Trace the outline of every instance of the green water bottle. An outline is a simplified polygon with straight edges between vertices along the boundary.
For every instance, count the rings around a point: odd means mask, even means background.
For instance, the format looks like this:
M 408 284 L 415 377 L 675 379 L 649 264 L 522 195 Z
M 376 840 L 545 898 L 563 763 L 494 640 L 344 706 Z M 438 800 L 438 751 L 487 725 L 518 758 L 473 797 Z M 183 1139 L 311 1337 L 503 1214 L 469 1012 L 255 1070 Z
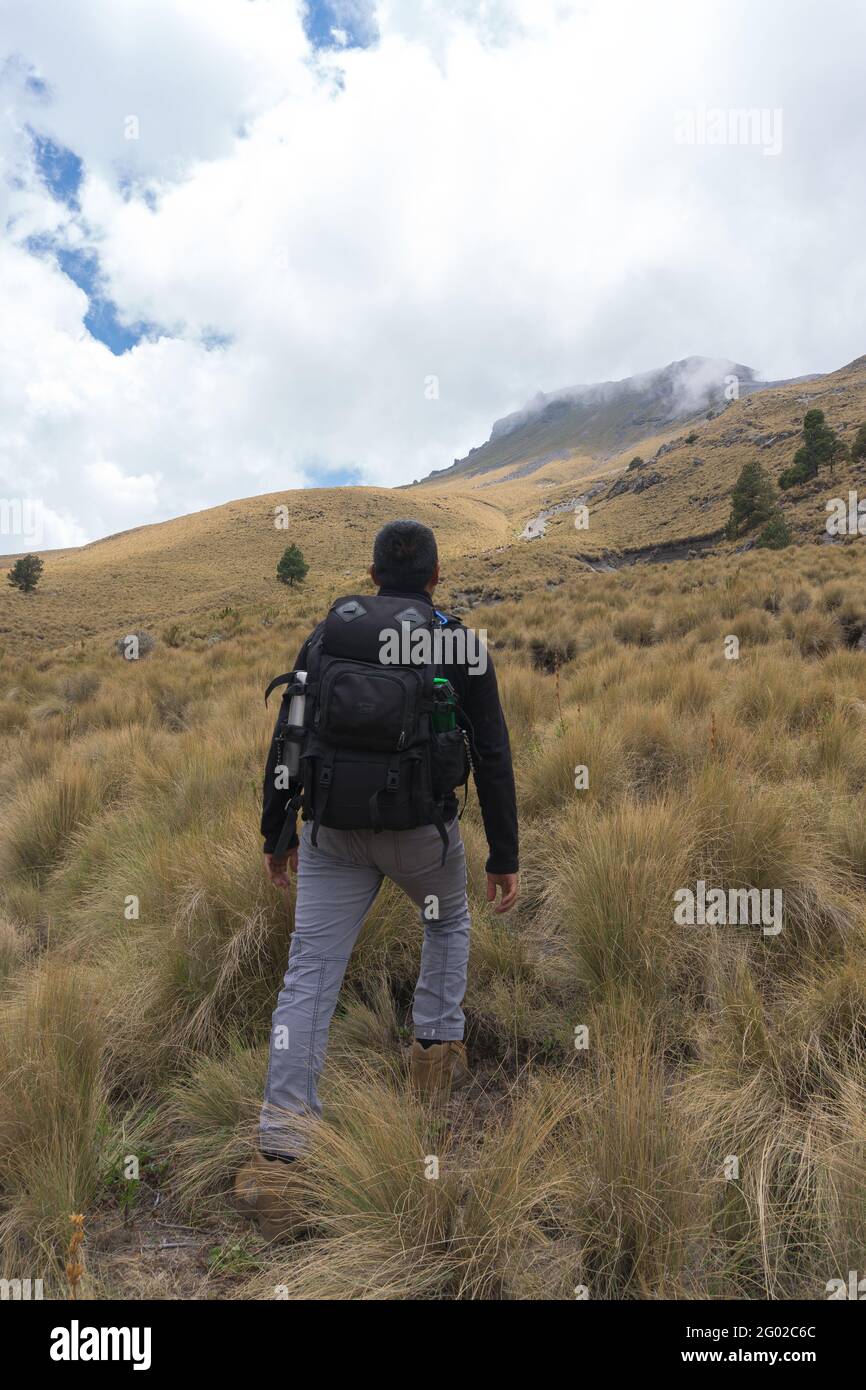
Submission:
M 434 677 L 434 708 L 432 714 L 432 728 L 435 733 L 443 733 L 453 730 L 457 727 L 456 714 L 456 694 L 449 680 L 443 677 Z

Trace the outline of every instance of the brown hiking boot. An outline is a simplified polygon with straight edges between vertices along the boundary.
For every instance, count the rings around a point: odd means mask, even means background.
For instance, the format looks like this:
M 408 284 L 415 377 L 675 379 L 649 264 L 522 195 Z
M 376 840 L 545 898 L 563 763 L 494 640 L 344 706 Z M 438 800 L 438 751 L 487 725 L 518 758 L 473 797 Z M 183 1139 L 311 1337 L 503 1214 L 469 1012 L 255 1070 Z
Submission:
M 297 1168 L 298 1160 L 291 1162 L 267 1159 L 258 1152 L 249 1163 L 239 1170 L 235 1178 L 234 1191 L 236 1205 L 241 1213 L 256 1222 L 263 1237 L 269 1241 L 293 1237 L 309 1225 L 300 1197 Z
M 425 1049 L 416 1038 L 409 1052 L 410 1078 L 412 1087 L 423 1097 L 431 1097 L 444 1094 L 468 1084 L 471 1080 L 471 1074 L 468 1068 L 465 1045 L 459 1041 L 449 1041 L 433 1044 Z

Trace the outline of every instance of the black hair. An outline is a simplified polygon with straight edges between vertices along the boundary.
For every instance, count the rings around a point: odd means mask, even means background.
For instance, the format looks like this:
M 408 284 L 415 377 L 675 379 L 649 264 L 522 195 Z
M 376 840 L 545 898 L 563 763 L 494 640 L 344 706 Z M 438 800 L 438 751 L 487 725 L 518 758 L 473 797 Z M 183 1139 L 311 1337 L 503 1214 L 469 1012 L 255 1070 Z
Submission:
M 409 519 L 389 522 L 376 535 L 373 550 L 373 563 L 380 586 L 388 588 L 424 589 L 429 582 L 438 562 L 438 549 L 433 531 L 422 523 Z

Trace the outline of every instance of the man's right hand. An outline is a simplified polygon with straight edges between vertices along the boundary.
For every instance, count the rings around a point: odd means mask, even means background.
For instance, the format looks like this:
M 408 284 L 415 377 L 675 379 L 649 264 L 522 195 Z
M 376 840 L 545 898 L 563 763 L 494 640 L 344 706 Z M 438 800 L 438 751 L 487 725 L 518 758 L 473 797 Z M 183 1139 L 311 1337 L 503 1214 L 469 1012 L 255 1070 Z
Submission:
M 286 891 L 289 887 L 289 879 L 286 872 L 288 866 L 296 875 L 298 864 L 298 847 L 296 846 L 280 857 L 265 852 L 264 857 L 266 874 L 270 882 L 276 887 Z
M 519 888 L 519 881 L 517 873 L 497 874 L 487 872 L 487 902 L 496 902 L 497 886 L 501 892 L 501 899 L 494 909 L 497 914 L 505 913 L 513 907 L 517 899 Z

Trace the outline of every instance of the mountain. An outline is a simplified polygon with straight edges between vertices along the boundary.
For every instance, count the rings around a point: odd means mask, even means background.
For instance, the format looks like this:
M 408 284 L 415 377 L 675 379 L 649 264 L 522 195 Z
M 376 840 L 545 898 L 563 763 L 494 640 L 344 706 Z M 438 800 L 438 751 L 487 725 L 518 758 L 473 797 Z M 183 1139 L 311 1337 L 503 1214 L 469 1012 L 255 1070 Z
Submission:
M 316 618 L 339 593 L 367 590 L 371 543 L 377 529 L 389 519 L 410 515 L 430 525 L 438 536 L 442 566 L 441 606 L 465 612 L 479 602 L 548 591 L 581 569 L 615 567 L 636 558 L 666 559 L 730 546 L 722 538 L 734 482 L 744 463 L 759 460 L 774 481 L 791 462 L 799 444 L 805 410 L 817 405 L 847 444 L 866 420 L 866 356 L 835 372 L 779 384 L 759 382 L 740 367 L 740 398 L 721 409 L 706 406 L 707 370 L 678 364 L 638 379 L 640 387 L 622 392 L 623 382 L 579 390 L 596 391 L 596 430 L 604 418 L 613 438 L 614 416 L 630 420 L 628 445 L 602 459 L 575 452 L 545 463 L 525 457 L 526 442 L 540 422 L 532 416 L 501 421 L 489 449 L 512 449 L 513 462 L 459 472 L 453 469 L 409 488 L 342 487 L 273 492 L 112 536 L 80 548 L 44 553 L 45 571 L 37 592 L 26 597 L 0 581 L 0 658 L 15 651 L 47 654 L 73 642 L 113 639 L 140 628 L 157 633 L 173 622 L 204 640 L 219 636 L 234 611 L 265 605 L 273 625 Z M 825 540 L 826 500 L 854 488 L 866 496 L 866 463 L 847 462 L 808 485 L 778 496 L 797 541 Z M 299 544 L 311 568 L 303 587 L 287 589 L 275 581 L 276 563 L 289 541 Z M 575 506 L 582 501 L 590 509 L 587 529 L 575 528 Z M 288 529 L 275 526 L 275 507 L 287 507 Z M 670 419 L 686 400 L 702 409 Z M 14 558 L 0 557 L 0 579 Z M 538 416 L 556 402 L 545 399 Z
M 538 392 L 524 407 L 495 422 L 488 441 L 448 468 L 434 471 L 424 482 L 448 481 L 456 477 L 471 477 L 511 465 L 512 471 L 502 476 L 501 481 L 510 481 L 528 475 L 552 462 L 575 454 L 606 458 L 647 437 L 668 429 L 674 423 L 715 415 L 727 407 L 726 386 L 736 378 L 740 398 L 784 383 L 759 380 L 754 369 L 727 359 L 693 356 L 622 380 L 575 386 L 549 393 Z M 793 379 L 798 382 L 817 379 L 805 377 Z

